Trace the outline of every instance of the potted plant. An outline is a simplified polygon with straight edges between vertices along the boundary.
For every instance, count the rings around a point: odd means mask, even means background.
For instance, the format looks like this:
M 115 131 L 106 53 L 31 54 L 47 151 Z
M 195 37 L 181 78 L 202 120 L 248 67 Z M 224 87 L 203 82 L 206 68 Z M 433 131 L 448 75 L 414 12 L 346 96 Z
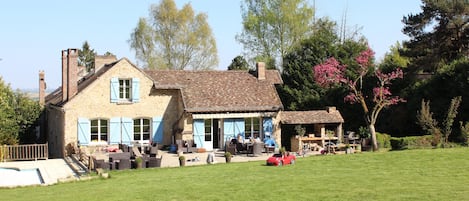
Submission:
M 142 168 L 143 164 L 143 158 L 141 157 L 136 157 L 135 159 L 136 169 L 138 169 Z
M 345 152 L 346 154 L 350 154 L 353 153 L 353 149 L 351 148 L 350 144 L 347 143 L 345 146 Z
M 184 166 L 185 166 L 185 161 L 186 159 L 184 155 L 180 155 L 182 156 L 179 156 L 179 163 L 181 167 Z
M 232 154 L 229 152 L 225 152 L 224 156 L 225 156 L 226 163 L 230 163 L 231 162 Z

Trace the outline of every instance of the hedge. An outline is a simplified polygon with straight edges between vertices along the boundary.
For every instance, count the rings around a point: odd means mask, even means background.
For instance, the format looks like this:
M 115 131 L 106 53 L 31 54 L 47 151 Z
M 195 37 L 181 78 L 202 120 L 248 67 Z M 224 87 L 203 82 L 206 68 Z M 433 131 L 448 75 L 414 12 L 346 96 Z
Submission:
M 422 136 L 418 136 L 398 137 L 391 137 L 390 141 L 391 149 L 394 150 L 416 149 L 433 148 L 432 143 L 432 136 L 430 135 L 426 135 Z

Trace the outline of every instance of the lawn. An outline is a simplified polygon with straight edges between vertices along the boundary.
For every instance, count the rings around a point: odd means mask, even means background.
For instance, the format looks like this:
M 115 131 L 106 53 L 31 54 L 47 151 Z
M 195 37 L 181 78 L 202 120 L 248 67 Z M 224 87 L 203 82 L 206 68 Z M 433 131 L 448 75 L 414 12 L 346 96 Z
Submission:
M 469 148 L 455 148 L 453 149 L 436 149 L 339 155 L 316 156 L 297 159 L 296 165 L 280 167 L 265 166 L 264 161 L 196 166 L 177 168 L 164 168 L 121 171 L 110 171 L 111 178 L 58 184 L 51 186 L 42 186 L 7 189 L 0 189 L 1 200 L 68 200 L 186 200 L 469 200 Z

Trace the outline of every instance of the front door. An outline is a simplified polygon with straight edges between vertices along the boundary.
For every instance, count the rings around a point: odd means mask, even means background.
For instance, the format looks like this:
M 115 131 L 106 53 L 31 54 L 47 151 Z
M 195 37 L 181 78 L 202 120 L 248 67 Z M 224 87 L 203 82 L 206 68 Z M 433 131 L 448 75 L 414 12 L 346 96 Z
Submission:
M 212 129 L 213 133 L 212 137 L 213 135 L 213 148 L 218 149 L 220 148 L 220 138 L 221 140 L 220 136 L 219 119 L 213 119 L 213 124 Z

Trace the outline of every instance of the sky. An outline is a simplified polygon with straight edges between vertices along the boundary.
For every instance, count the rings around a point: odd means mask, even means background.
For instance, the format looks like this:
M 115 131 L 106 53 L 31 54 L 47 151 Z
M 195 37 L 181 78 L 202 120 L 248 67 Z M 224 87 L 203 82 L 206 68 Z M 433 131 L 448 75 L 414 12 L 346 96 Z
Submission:
M 38 74 L 40 70 L 45 71 L 45 78 L 48 90 L 53 90 L 61 85 L 61 51 L 70 48 L 81 48 L 85 40 L 99 54 L 110 52 L 116 55 L 118 59 L 126 57 L 136 65 L 135 52 L 131 50 L 128 42 L 131 32 L 136 26 L 139 18 L 148 16 L 150 5 L 159 3 L 159 0 L 105 0 L 93 1 L 89 0 L 73 1 L 49 0 L 38 1 L 17 0 L 13 1 L 4 1 L 0 3 L 0 75 L 5 83 L 9 83 L 12 89 L 36 89 L 38 85 Z M 310 4 L 316 6 L 316 17 L 328 17 L 340 24 L 342 17 L 346 15 L 346 28 L 352 30 L 359 28 L 361 34 L 367 38 L 370 46 L 376 53 L 377 59 L 382 58 L 393 44 L 409 39 L 401 31 L 403 27 L 402 17 L 412 13 L 420 13 L 421 0 L 398 0 L 390 1 L 362 0 L 310 0 Z M 174 0 L 179 9 L 188 2 L 197 13 L 202 12 L 208 14 L 208 22 L 216 39 L 219 59 L 219 65 L 218 70 L 226 70 L 233 58 L 242 54 L 243 48 L 235 39 L 236 34 L 242 33 L 241 0 Z

